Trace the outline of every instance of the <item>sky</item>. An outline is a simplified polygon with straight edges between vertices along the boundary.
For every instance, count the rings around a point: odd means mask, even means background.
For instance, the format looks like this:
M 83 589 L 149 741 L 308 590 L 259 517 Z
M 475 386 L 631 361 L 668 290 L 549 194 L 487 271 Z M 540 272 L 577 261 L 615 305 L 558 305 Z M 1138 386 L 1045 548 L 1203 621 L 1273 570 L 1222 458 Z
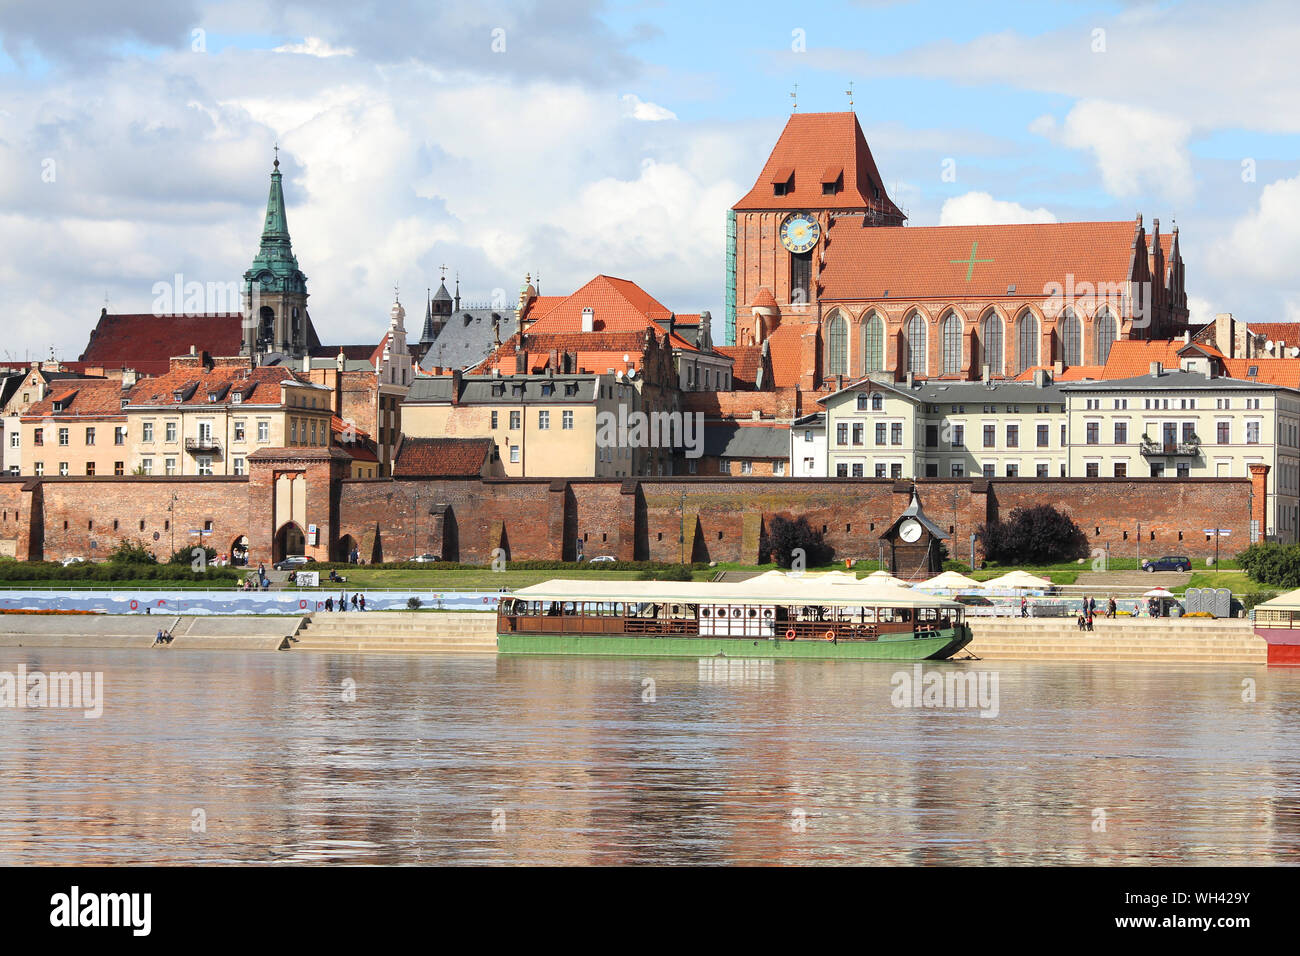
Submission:
M 198 282 L 218 308 L 255 255 L 277 142 L 294 248 L 308 281 L 312 320 L 325 343 L 371 343 L 383 336 L 396 286 L 417 335 L 427 288 L 459 274 L 464 303 L 513 304 L 527 272 L 546 295 L 568 293 L 599 273 L 630 278 L 678 313 L 708 310 L 722 323 L 726 210 L 751 187 L 790 112 L 849 109 L 848 90 L 887 187 L 915 225 L 1152 218 L 1179 228 L 1193 322 L 1227 311 L 1249 321 L 1300 320 L 1300 72 L 1300 8 L 1292 3 L 886 2 L 726 2 L 534 0 L 317 0 L 5 0 L 0 5 L 0 313 L 6 317 L 0 359 L 78 358 L 100 311 L 147 312 L 174 304 L 165 290 Z

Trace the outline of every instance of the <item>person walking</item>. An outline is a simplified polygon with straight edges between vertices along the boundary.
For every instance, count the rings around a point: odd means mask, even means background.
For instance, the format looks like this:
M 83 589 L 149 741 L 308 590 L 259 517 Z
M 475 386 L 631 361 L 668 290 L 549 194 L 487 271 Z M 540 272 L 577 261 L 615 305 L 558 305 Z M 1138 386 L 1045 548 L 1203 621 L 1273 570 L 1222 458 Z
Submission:
M 361 594 L 359 598 L 359 605 L 360 611 L 364 612 L 366 609 L 366 602 L 364 594 Z
M 1106 618 L 1116 618 L 1117 612 L 1117 604 L 1113 595 L 1111 595 L 1108 600 L 1106 610 Z
M 333 600 L 332 595 L 326 599 L 325 603 L 324 608 L 326 612 L 333 612 Z
M 1022 595 L 1020 602 L 1020 615 L 1023 619 L 1028 617 L 1028 606 L 1026 597 Z
M 354 592 L 351 599 L 351 605 L 354 610 L 358 610 L 359 593 Z

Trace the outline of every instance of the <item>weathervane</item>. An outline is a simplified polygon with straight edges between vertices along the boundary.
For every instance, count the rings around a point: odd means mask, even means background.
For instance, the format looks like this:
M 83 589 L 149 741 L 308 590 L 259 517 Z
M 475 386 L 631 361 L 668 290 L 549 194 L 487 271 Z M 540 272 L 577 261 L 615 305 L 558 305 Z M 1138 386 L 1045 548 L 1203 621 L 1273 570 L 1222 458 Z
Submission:
M 853 89 L 854 85 L 852 81 L 848 83 L 849 87 L 845 92 L 848 97 L 849 101 L 850 110 L 852 110 L 854 105 L 854 96 Z
M 792 112 L 797 112 L 797 93 L 798 85 L 796 82 L 791 93 L 789 94 L 792 100 Z
M 274 146 L 275 158 L 274 163 L 274 167 L 278 169 L 279 166 L 278 155 L 279 148 L 277 140 Z
M 395 302 L 400 302 L 399 291 L 399 282 L 395 280 L 394 286 Z
M 439 266 L 441 274 L 441 281 L 445 282 L 445 277 L 446 271 L 448 267 L 445 263 Z

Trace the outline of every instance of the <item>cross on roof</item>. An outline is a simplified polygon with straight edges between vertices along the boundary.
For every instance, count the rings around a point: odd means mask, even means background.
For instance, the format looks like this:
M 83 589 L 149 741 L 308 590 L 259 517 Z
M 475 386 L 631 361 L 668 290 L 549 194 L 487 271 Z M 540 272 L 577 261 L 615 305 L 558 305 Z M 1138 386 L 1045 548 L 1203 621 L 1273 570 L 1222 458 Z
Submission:
M 977 259 L 975 256 L 978 242 L 973 240 L 969 259 L 952 259 L 948 261 L 953 264 L 967 264 L 967 269 L 965 281 L 968 282 L 972 279 L 974 264 L 995 261 L 992 259 Z

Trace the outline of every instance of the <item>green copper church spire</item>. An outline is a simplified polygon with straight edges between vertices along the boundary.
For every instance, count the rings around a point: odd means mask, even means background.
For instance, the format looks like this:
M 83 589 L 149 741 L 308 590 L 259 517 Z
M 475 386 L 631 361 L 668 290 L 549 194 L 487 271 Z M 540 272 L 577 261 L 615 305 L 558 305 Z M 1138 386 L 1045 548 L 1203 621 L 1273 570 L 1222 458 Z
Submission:
M 305 292 L 306 284 L 292 249 L 288 226 L 277 146 L 259 251 L 245 277 L 249 281 L 259 281 L 263 292 Z

